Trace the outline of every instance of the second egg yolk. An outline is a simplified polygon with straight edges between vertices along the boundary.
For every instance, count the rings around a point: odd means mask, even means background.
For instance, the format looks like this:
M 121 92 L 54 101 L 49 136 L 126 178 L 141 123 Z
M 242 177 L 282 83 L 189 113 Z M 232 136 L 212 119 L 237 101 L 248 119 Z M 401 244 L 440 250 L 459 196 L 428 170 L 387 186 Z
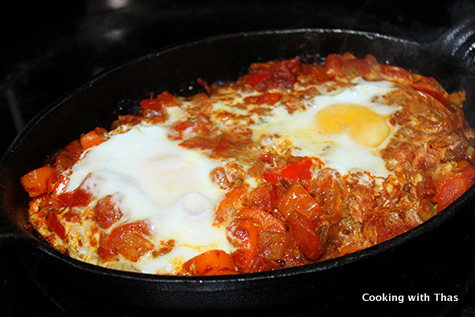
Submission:
M 316 116 L 317 125 L 323 132 L 327 133 L 336 134 L 346 132 L 356 142 L 363 146 L 373 148 L 378 146 L 390 135 L 390 128 L 386 122 L 385 117 L 375 112 L 364 106 L 353 104 L 335 104 L 319 111 Z

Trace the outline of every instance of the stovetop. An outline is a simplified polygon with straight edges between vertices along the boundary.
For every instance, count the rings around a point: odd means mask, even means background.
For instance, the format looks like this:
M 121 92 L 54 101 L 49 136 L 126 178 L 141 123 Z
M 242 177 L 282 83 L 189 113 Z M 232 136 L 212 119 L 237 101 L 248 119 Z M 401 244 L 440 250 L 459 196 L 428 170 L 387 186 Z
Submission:
M 464 16 L 475 14 L 475 4 L 469 0 L 445 1 L 430 4 L 426 1 L 327 1 L 323 3 L 316 1 L 175 1 L 113 0 L 27 1 L 19 0 L 3 9 L 0 55 L 0 129 L 0 153 L 4 153 L 14 138 L 34 115 L 74 88 L 82 84 L 98 73 L 169 45 L 200 39 L 211 36 L 246 31 L 297 28 L 336 28 L 378 32 L 423 41 L 433 40 Z M 452 230 L 446 231 L 451 240 L 439 239 L 440 251 L 402 267 L 384 267 L 388 272 L 386 281 L 373 281 L 370 273 L 366 285 L 349 285 L 337 295 L 315 297 L 291 304 L 240 311 L 206 312 L 207 315 L 286 316 L 346 315 L 352 313 L 364 313 L 368 315 L 453 316 L 475 316 L 475 291 L 472 286 L 475 279 L 475 220 L 469 213 L 462 216 Z M 113 314 L 117 316 L 155 316 L 159 314 L 188 315 L 195 312 L 159 312 L 114 305 L 89 296 L 55 275 L 54 267 L 16 245 L 0 246 L 0 316 L 42 315 L 53 316 L 97 315 Z M 414 303 L 409 302 L 409 295 L 419 295 Z

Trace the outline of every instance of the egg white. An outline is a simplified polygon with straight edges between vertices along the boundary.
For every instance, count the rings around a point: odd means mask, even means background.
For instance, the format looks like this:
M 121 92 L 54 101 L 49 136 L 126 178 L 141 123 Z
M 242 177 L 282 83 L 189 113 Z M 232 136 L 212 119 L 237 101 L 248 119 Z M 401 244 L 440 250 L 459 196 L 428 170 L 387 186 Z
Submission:
M 175 240 L 175 246 L 170 253 L 153 258 L 145 257 L 135 264 L 142 272 L 169 274 L 176 272 L 186 260 L 210 249 L 221 249 L 230 253 L 231 246 L 226 237 L 225 226 L 213 226 L 215 206 L 224 195 L 224 191 L 211 181 L 209 174 L 219 163 L 209 158 L 201 152 L 187 149 L 168 139 L 166 129 L 156 125 L 141 124 L 133 127 L 126 133 L 114 135 L 99 146 L 93 147 L 73 166 L 66 192 L 78 187 L 88 174 L 92 175 L 87 181 L 95 197 L 99 198 L 114 194 L 119 196 L 119 205 L 123 215 L 121 222 L 129 222 L 146 219 L 150 220 L 154 234 L 153 239 L 157 245 L 162 241 Z
M 292 155 L 318 157 L 329 167 L 336 170 L 342 175 L 357 171 L 367 171 L 372 173 L 376 176 L 387 177 L 389 173 L 385 166 L 385 162 L 379 155 L 379 150 L 387 145 L 390 136 L 376 148 L 371 148 L 363 146 L 354 141 L 347 133 L 323 133 L 315 123 L 315 118 L 320 110 L 338 104 L 354 104 L 366 107 L 372 111 L 385 117 L 388 122 L 391 114 L 401 108 L 396 105 L 389 106 L 383 103 L 382 97 L 394 88 L 393 84 L 385 81 L 375 82 L 366 81 L 359 79 L 351 86 L 340 90 L 325 92 L 306 101 L 306 108 L 289 113 L 285 107 L 275 107 L 270 114 L 252 126 L 255 140 L 263 144 L 264 148 L 285 149 L 290 145 L 293 149 Z M 396 131 L 397 127 L 391 126 L 391 136 Z

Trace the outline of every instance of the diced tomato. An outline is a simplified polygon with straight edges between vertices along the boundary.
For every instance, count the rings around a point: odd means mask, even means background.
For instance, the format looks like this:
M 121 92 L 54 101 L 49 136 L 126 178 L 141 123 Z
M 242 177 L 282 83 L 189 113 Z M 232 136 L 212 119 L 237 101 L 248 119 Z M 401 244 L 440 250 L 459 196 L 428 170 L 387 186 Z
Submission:
M 269 72 L 261 72 L 257 73 L 250 73 L 245 75 L 244 78 L 245 82 L 246 82 L 253 87 L 257 87 L 257 86 L 271 77 L 271 73 Z
M 113 195 L 108 195 L 97 202 L 94 208 L 94 215 L 93 219 L 97 225 L 101 228 L 106 229 L 108 228 L 122 217 L 122 213 L 119 207 L 114 200 Z
M 312 165 L 312 160 L 310 159 L 304 159 L 288 164 L 281 170 L 281 171 L 280 175 L 284 178 L 289 178 L 295 180 L 301 180 L 310 179 L 312 176 L 310 169 Z
M 377 243 L 381 243 L 397 236 L 404 233 L 413 228 L 414 227 L 400 219 L 396 219 L 393 215 L 388 213 L 389 214 L 383 214 L 375 215 L 374 219 L 371 220 L 371 226 L 374 226 L 377 234 L 376 239 L 377 237 Z
M 325 72 L 328 77 L 334 78 L 337 76 L 340 71 L 341 65 L 341 59 L 339 55 L 337 54 L 331 54 L 326 57 L 325 62 L 323 67 L 323 71 Z
M 228 218 L 236 209 L 240 208 L 246 196 L 248 189 L 248 185 L 244 183 L 238 182 L 231 191 L 226 194 L 226 195 L 221 201 L 218 206 L 217 210 L 215 214 L 214 224 L 218 224 L 228 219 Z
M 21 177 L 20 181 L 25 190 L 27 191 L 30 197 L 36 197 L 43 194 L 47 193 L 53 180 L 54 175 L 54 171 L 50 166 L 46 166 L 33 170 Z
M 263 175 L 264 179 L 269 182 L 276 184 L 282 180 L 283 180 L 283 178 L 280 174 L 276 173 L 273 172 L 276 170 L 268 170 L 263 173 Z
M 254 222 L 260 226 L 260 230 L 264 231 L 285 233 L 286 231 L 284 224 L 278 219 L 271 214 L 265 211 L 254 206 L 248 206 L 240 208 L 235 214 L 235 217 L 241 219 L 248 219 Z
M 274 261 L 279 260 L 283 257 L 288 246 L 289 240 L 289 235 L 285 233 L 275 232 L 269 232 L 265 231 L 259 233 L 258 240 L 258 246 L 259 252 L 266 260 L 270 261 Z
M 69 180 L 67 177 L 60 176 L 58 179 L 59 185 L 57 182 L 55 185 L 55 190 L 51 198 L 55 200 L 59 203 L 64 206 L 72 207 L 77 206 L 87 206 L 92 198 L 92 194 L 88 187 L 88 181 L 92 176 L 92 174 L 88 174 L 86 178 L 82 182 L 79 187 L 71 191 L 67 192 L 63 192 Z
M 154 249 L 154 244 L 143 236 L 151 234 L 149 222 L 143 221 L 138 221 L 131 223 L 125 224 L 113 229 L 109 235 L 105 235 L 101 237 L 100 245 L 98 249 L 98 253 L 101 259 L 105 261 L 114 260 L 118 254 L 120 254 L 129 260 L 135 262 L 139 260 L 144 255 Z
M 149 252 L 153 250 L 154 246 L 153 243 L 148 240 L 141 234 L 136 232 L 124 232 L 121 236 L 116 242 L 115 247 L 118 253 L 119 253 L 129 260 L 133 262 L 137 262 L 142 256 Z
M 397 82 L 404 85 L 409 86 L 418 91 L 431 96 L 445 106 L 449 108 L 450 100 L 449 95 L 435 79 L 431 77 L 427 77 L 420 75 L 413 74 L 404 69 L 400 67 L 388 65 L 380 65 L 382 72 L 383 78 L 387 80 Z
M 304 77 L 308 77 L 312 82 L 313 83 L 317 84 L 321 84 L 329 80 L 329 76 L 327 75 L 323 66 L 317 65 L 307 64 L 303 64 L 302 67 L 302 73 Z M 310 87 L 304 91 L 306 95 L 316 95 L 320 94 L 319 90 L 315 87 Z
M 84 150 L 79 140 L 74 140 L 68 144 L 64 149 L 65 150 L 68 152 L 68 157 L 69 157 L 75 162 L 77 161 L 82 154 Z
M 65 170 L 71 167 L 80 157 L 84 150 L 79 140 L 74 140 L 66 146 L 56 157 L 54 166 L 55 170 L 58 175 L 62 173 Z
M 439 212 L 446 208 L 466 192 L 475 182 L 475 168 L 467 162 L 463 161 L 459 165 L 458 169 L 453 173 L 436 180 L 434 182 L 436 189 L 436 194 L 430 200 L 437 204 L 436 211 Z
M 357 76 L 361 76 L 367 80 L 379 80 L 381 77 L 381 69 L 379 64 L 374 56 L 368 55 L 363 59 L 359 59 L 351 53 L 346 53 L 341 56 L 334 54 L 330 54 L 325 60 L 323 70 L 327 76 L 332 78 L 341 77 L 351 78 Z
M 294 181 L 307 180 L 312 178 L 311 166 L 312 168 L 312 159 L 305 158 L 298 161 L 287 164 L 283 166 L 269 169 L 263 173 L 263 176 L 266 181 L 276 184 L 282 180 L 288 179 Z
M 173 125 L 172 126 L 171 128 L 176 131 L 178 131 L 180 132 L 185 130 L 190 127 L 194 125 L 194 123 L 190 121 L 183 121 L 185 122 L 180 122 Z
M 296 74 L 300 71 L 301 67 L 300 60 L 297 58 L 281 61 L 272 61 L 264 64 L 256 63 L 251 65 L 249 73 L 243 77 L 244 82 L 248 84 L 255 89 L 259 91 L 263 91 L 275 88 L 290 88 L 296 81 Z
M 434 184 L 434 182 L 431 176 L 426 176 L 423 181 L 419 182 L 417 185 L 417 189 L 420 195 L 425 198 L 430 198 L 434 196 L 437 190 Z
M 273 162 L 274 157 L 273 156 L 271 153 L 262 153 L 258 155 L 259 160 L 260 160 L 265 163 L 272 164 Z
M 414 89 L 423 93 L 431 96 L 447 108 L 450 104 L 449 99 L 449 95 L 440 85 L 434 78 L 428 77 L 424 77 L 419 75 L 415 77 L 414 83 L 410 85 Z
M 248 147 L 252 142 L 250 136 L 249 131 L 244 131 L 235 130 L 231 133 L 226 132 L 216 137 L 217 143 L 211 155 L 212 158 L 221 157 L 233 157 L 237 159 L 246 157 L 250 159 L 250 151 L 248 151 Z
M 53 211 L 51 211 L 46 218 L 46 223 L 50 229 L 54 232 L 63 240 L 66 236 L 66 231 L 64 227 L 59 220 L 56 213 Z
M 118 125 L 129 125 L 131 126 L 136 125 L 142 122 L 142 118 L 140 116 L 132 115 L 120 115 L 122 116 L 118 116 Z
M 196 136 L 186 140 L 180 143 L 179 145 L 186 148 L 191 149 L 213 150 L 218 146 L 219 142 L 219 140 L 215 138 L 209 138 L 200 136 Z
M 344 208 L 345 192 L 345 188 L 343 188 L 341 183 L 335 175 L 329 170 L 323 169 L 319 171 L 318 176 L 313 179 L 308 185 L 307 189 L 308 191 L 320 207 L 322 211 L 317 213 L 318 216 L 323 215 L 326 221 L 333 225 L 337 224 L 345 214 Z
M 100 144 L 104 142 L 106 139 L 105 134 L 108 132 L 104 129 L 102 128 L 97 128 L 85 134 L 81 135 L 80 140 L 81 145 L 84 150 L 88 149 L 92 147 Z
M 244 102 L 244 103 L 248 104 L 263 105 L 261 104 L 273 105 L 279 101 L 282 97 L 283 96 L 279 93 L 266 93 L 261 95 L 245 97 Z
M 211 171 L 210 174 L 210 178 L 214 184 L 218 185 L 221 189 L 228 189 L 233 186 L 231 186 L 231 182 L 228 178 L 225 167 L 219 166 Z
M 101 234 L 100 242 L 99 246 L 97 250 L 99 257 L 102 261 L 108 261 L 115 260 L 117 257 L 118 253 L 113 240 L 110 235 L 107 235 L 104 233 Z
M 387 65 L 381 64 L 383 65 L 380 65 L 382 72 L 383 78 L 386 80 L 396 82 L 403 84 L 408 84 L 412 82 L 412 74 L 406 70 L 402 68 L 397 66 Z
M 276 189 L 273 184 L 269 183 L 263 183 L 260 185 L 250 193 L 250 198 L 254 206 L 255 206 L 268 212 L 272 211 L 275 206 L 277 202 L 277 193 Z
M 312 225 L 311 221 L 306 217 L 298 212 L 292 212 L 287 219 L 287 224 L 289 228 L 289 233 L 291 237 L 295 239 L 301 252 L 310 260 L 317 260 L 322 254 L 323 250 L 321 242 L 318 234 Z
M 54 166 L 56 171 L 57 171 L 57 174 L 61 174 L 64 171 L 69 168 L 73 165 L 75 161 L 70 157 L 68 152 L 63 150 L 63 151 L 58 154 L 56 158 Z
M 258 258 L 258 241 L 259 229 L 254 221 L 247 219 L 235 219 L 227 229 L 234 242 L 233 244 L 237 246 L 237 250 L 232 253 L 232 257 L 240 272 L 245 273 L 252 272 L 257 264 Z
M 147 99 L 140 101 L 140 106 L 145 110 L 149 109 L 150 110 L 160 111 L 163 107 L 167 107 L 180 106 L 181 104 L 175 96 L 166 91 L 165 91 L 153 98 L 153 94 L 149 99 Z
M 312 220 L 321 210 L 320 206 L 316 202 L 312 196 L 307 192 L 303 186 L 298 183 L 294 183 L 284 194 L 278 203 L 277 208 L 282 215 L 286 218 L 290 216 L 293 211 L 297 211 L 302 214 L 306 216 L 308 219 Z
M 341 61 L 343 62 L 354 61 L 359 59 L 356 56 L 349 52 L 345 52 L 341 57 Z
M 92 198 L 92 194 L 88 191 L 83 188 L 79 187 L 74 190 L 69 192 L 64 193 L 58 196 L 58 200 L 65 206 L 71 207 L 80 206 L 86 206 L 88 205 Z
M 62 194 L 66 189 L 69 179 L 68 177 L 64 175 L 60 175 L 52 185 L 51 190 L 52 195 L 51 196 L 51 200 L 57 200 L 58 196 Z
M 360 65 L 359 63 L 359 68 L 362 73 L 363 78 L 366 80 L 379 80 L 382 78 L 381 69 L 380 65 L 374 56 L 368 54 L 363 61 L 362 59 Z
M 213 154 L 223 155 L 225 153 L 229 150 L 233 149 L 234 147 L 232 141 L 221 138 L 216 145 L 213 151 Z
M 237 274 L 238 272 L 235 264 L 233 259 L 231 255 L 221 250 L 211 250 L 194 257 L 186 262 L 183 266 L 184 270 L 190 274 L 194 276 L 226 275 L 231 274 Z
M 287 232 L 284 223 L 271 214 L 253 206 L 246 206 L 238 210 L 235 214 L 235 218 L 227 228 L 230 240 L 237 249 L 231 254 L 240 272 L 246 273 L 261 270 L 267 270 L 266 261 L 278 260 L 285 252 L 289 241 Z

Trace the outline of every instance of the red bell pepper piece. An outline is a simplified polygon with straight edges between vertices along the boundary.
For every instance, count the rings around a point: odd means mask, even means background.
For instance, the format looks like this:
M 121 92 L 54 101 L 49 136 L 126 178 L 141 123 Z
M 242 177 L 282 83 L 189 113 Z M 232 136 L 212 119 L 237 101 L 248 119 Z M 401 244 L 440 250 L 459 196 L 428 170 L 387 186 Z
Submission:
M 307 180 L 312 178 L 311 166 L 312 168 L 312 159 L 305 158 L 298 161 L 290 163 L 280 167 L 273 168 L 266 170 L 263 174 L 264 179 L 269 182 L 276 184 L 282 180 L 288 179 L 294 181 Z

